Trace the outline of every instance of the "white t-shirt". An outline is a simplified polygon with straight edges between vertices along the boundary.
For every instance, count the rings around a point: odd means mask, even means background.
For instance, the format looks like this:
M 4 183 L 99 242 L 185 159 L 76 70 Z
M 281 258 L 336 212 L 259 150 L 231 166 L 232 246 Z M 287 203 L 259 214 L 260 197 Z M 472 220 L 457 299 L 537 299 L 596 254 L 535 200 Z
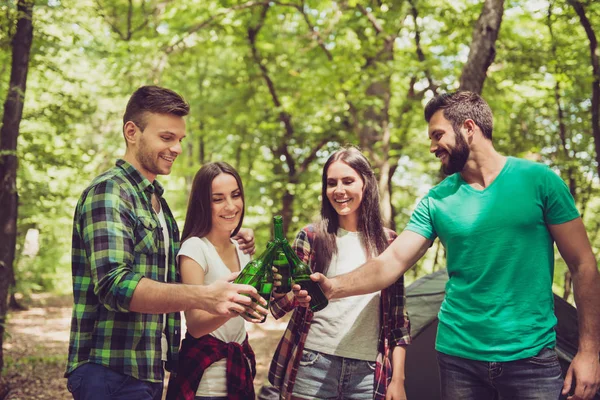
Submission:
M 164 214 L 161 207 L 160 211 L 158 213 L 159 222 L 160 222 L 163 233 L 165 252 L 165 270 L 164 281 L 167 282 L 169 259 L 169 252 L 170 238 L 166 221 Z M 166 316 L 167 315 L 163 314 L 163 326 L 164 326 L 161 338 L 161 361 L 167 361 L 168 344 L 167 337 L 165 332 L 166 328 L 165 321 L 166 323 Z
M 194 260 L 201 266 L 205 273 L 204 283 L 208 285 L 231 274 L 231 272 L 218 255 L 217 251 L 210 241 L 206 238 L 191 237 L 184 241 L 177 256 L 184 255 Z M 226 377 L 226 360 L 222 359 L 214 363 L 205 370 L 196 393 L 197 396 L 227 396 Z M 240 317 L 234 317 L 209 334 L 226 343 L 232 342 L 243 343 L 246 337 L 245 320 Z M 240 251 L 237 242 L 232 240 L 236 248 L 239 261 L 242 269 L 251 260 L 249 256 Z
M 375 361 L 377 356 L 377 347 L 380 325 L 380 292 L 338 299 L 329 300 L 328 306 L 314 315 L 306 342 L 305 348 L 337 356 L 369 361 Z M 340 228 L 336 237 L 337 255 L 333 256 L 326 274 L 329 278 L 352 271 L 366 262 L 367 256 L 361 241 L 361 234 L 344 230 Z

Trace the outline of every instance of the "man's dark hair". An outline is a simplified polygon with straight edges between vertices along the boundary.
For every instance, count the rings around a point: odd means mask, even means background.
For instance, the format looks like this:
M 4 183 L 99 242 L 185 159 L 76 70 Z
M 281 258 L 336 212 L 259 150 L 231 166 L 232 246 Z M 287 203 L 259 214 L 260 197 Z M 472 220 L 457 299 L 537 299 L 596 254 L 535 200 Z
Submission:
M 491 109 L 485 100 L 476 93 L 468 91 L 457 91 L 457 92 L 438 95 L 429 101 L 426 106 L 424 112 L 425 119 L 428 123 L 435 112 L 442 110 L 445 118 L 450 121 L 455 132 L 459 132 L 460 129 L 465 120 L 472 119 L 481 130 L 483 134 L 487 139 L 492 140 L 493 124 L 493 117 Z
M 189 113 L 189 104 L 178 94 L 172 90 L 156 86 L 142 86 L 133 93 L 128 102 L 123 118 L 123 126 L 129 121 L 133 122 L 143 131 L 146 126 L 146 113 L 169 114 L 183 117 Z

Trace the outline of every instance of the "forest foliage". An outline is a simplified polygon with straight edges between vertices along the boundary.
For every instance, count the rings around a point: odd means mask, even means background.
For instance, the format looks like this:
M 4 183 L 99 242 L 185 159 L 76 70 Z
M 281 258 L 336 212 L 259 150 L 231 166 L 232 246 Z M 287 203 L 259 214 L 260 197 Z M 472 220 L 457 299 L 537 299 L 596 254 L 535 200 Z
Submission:
M 284 214 L 288 239 L 319 213 L 321 168 L 328 155 L 340 145 L 356 144 L 367 154 L 378 174 L 386 222 L 401 232 L 419 198 L 442 179 L 438 161 L 430 154 L 423 105 L 435 94 L 458 89 L 471 44 L 483 33 L 473 32 L 485 2 L 477 0 L 370 0 L 289 0 L 283 1 L 195 0 L 37 0 L 33 12 L 34 36 L 17 151 L 18 229 L 15 264 L 16 291 L 70 291 L 70 246 L 73 210 L 80 193 L 95 175 L 109 168 L 124 151 L 120 120 L 128 97 L 140 85 L 157 84 L 180 92 L 191 105 L 183 154 L 177 159 L 172 174 L 158 179 L 166 186 L 166 197 L 182 227 L 192 177 L 205 161 L 227 161 L 240 171 L 246 191 L 246 226 L 254 229 L 258 248 L 267 243 L 272 215 Z M 571 1 L 502 0 L 502 21 L 495 45 L 495 56 L 486 71 L 483 92 L 495 115 L 494 143 L 499 152 L 548 164 L 567 182 L 582 214 L 596 255 L 600 250 L 600 187 L 592 123 L 592 87 L 594 80 L 589 38 Z M 11 60 L 11 40 L 17 26 L 17 0 L 0 1 L 0 98 L 4 101 L 8 90 Z M 444 266 L 443 248 L 436 242 L 424 259 L 409 274 L 411 279 Z M 600 2 L 579 1 L 593 27 L 600 27 Z M 566 266 L 557 255 L 555 292 L 564 294 Z

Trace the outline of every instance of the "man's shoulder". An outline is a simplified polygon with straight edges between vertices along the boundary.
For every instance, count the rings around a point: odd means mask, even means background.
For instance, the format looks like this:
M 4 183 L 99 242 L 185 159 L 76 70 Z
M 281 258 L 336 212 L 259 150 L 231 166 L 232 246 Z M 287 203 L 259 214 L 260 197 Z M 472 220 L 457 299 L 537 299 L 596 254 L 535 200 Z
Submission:
M 537 162 L 531 160 L 513 157 L 508 157 L 507 162 L 511 163 L 509 173 L 512 179 L 516 179 L 533 184 L 543 182 L 540 178 L 551 175 L 555 175 L 554 171 L 547 165 Z
M 441 182 L 430 189 L 426 197 L 434 198 L 438 199 L 443 198 L 451 194 L 456 192 L 460 185 L 460 173 L 455 173 L 445 178 L 442 182 Z
M 84 201 L 92 194 L 95 196 L 117 196 L 124 199 L 129 198 L 133 192 L 134 188 L 130 181 L 126 177 L 121 168 L 115 166 L 94 178 L 92 181 L 83 192 L 80 199 L 80 203 Z
M 511 163 L 512 168 L 515 169 L 520 170 L 538 172 L 551 170 L 548 166 L 539 162 L 534 161 L 526 159 L 514 157 L 507 157 L 507 162 Z

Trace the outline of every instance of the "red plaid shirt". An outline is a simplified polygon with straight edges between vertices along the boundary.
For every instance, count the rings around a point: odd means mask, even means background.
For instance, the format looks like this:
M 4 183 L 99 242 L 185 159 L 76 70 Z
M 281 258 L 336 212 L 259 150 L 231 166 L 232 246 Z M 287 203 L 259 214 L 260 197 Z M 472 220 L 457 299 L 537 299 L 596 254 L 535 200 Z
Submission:
M 313 312 L 306 307 L 298 307 L 294 295 L 290 293 L 280 299 L 271 302 L 271 312 L 276 319 L 283 317 L 287 312 L 294 310 L 286 330 L 276 350 L 271 363 L 269 373 L 269 381 L 280 390 L 281 399 L 290 399 L 292 394 L 298 368 L 313 316 Z M 374 387 L 374 399 L 381 400 L 385 399 L 386 390 L 392 377 L 391 351 L 394 346 L 411 344 L 410 322 L 404 306 L 406 301 L 404 287 L 404 278 L 400 277 L 396 283 L 382 291 L 380 303 L 380 333 L 378 343 L 378 353 L 376 364 Z M 314 254 L 311 249 L 316 233 L 313 225 L 309 225 L 299 232 L 294 242 L 293 247 L 300 259 L 307 264 L 312 265 Z M 386 229 L 389 245 L 398 235 L 393 231 Z
M 226 374 L 228 399 L 233 400 L 255 399 L 253 380 L 256 373 L 256 366 L 255 355 L 249 344 L 247 335 L 243 343 L 232 342 L 226 343 L 210 335 L 206 335 L 196 339 L 187 333 L 185 339 L 183 340 L 179 356 L 178 374 L 170 376 L 166 400 L 193 400 L 204 372 L 213 363 L 226 357 Z

